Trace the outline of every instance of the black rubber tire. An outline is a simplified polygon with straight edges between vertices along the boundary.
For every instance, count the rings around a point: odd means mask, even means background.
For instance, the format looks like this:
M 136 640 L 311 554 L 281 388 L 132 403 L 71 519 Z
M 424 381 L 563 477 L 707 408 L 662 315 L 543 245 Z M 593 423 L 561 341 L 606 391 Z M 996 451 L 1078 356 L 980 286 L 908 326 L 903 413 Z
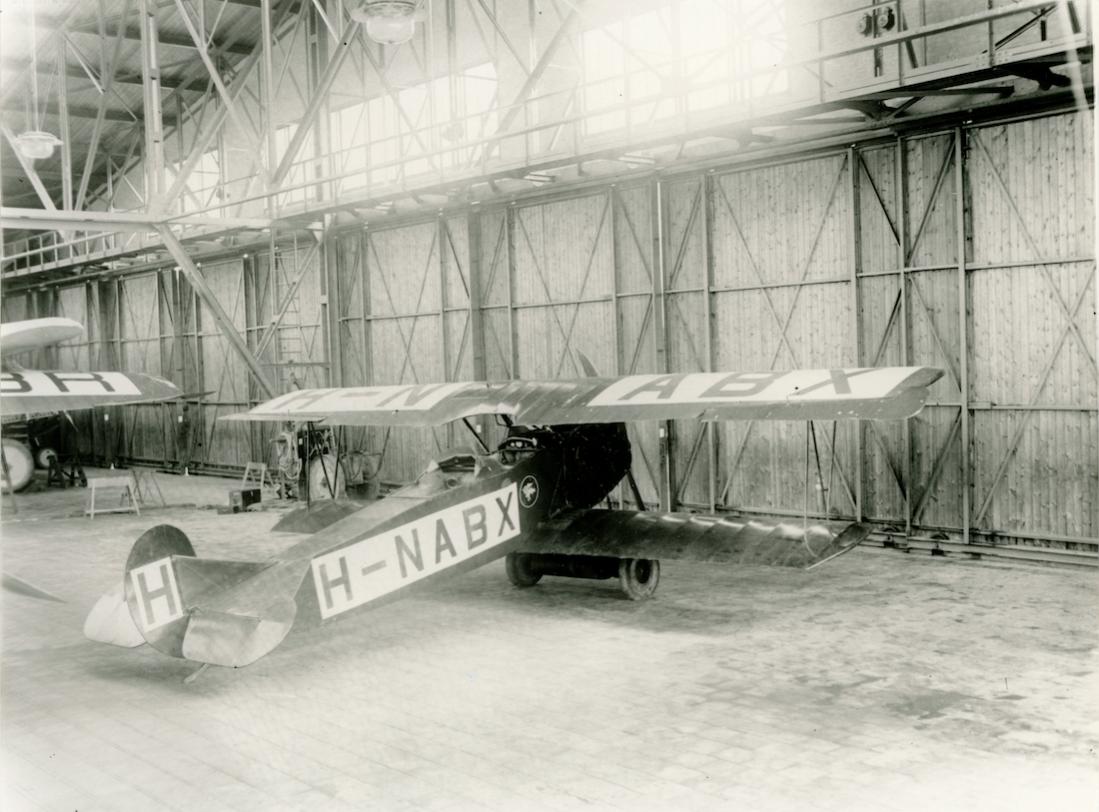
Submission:
M 23 442 L 9 438 L 3 438 L 2 442 L 5 461 L 12 481 L 9 488 L 8 477 L 0 470 L 0 486 L 5 493 L 19 492 L 25 489 L 32 481 L 35 468 L 33 457 L 30 450 Z
M 515 586 L 521 588 L 528 588 L 534 586 L 541 580 L 542 574 L 533 570 L 533 558 L 532 554 L 514 553 L 509 553 L 506 557 L 505 563 L 507 576 L 510 582 Z
M 649 599 L 654 594 L 659 583 L 660 575 L 660 564 L 659 560 L 641 559 L 621 559 L 619 563 L 619 579 L 622 590 L 631 600 L 640 601 Z

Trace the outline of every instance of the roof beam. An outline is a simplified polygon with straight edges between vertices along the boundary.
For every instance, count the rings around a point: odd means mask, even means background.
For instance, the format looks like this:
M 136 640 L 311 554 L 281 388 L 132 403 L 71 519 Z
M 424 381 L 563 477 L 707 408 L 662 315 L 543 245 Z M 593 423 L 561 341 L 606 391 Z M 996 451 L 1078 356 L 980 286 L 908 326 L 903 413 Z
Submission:
M 254 44 L 216 40 L 210 43 L 210 50 L 216 52 L 243 55 L 250 53 Z M 196 46 L 189 36 L 160 32 L 158 41 L 161 46 L 182 48 L 194 50 Z M 137 41 L 141 40 L 140 26 L 128 25 L 122 30 L 115 24 L 107 24 L 104 29 L 107 37 L 114 37 L 121 33 L 123 39 Z M 74 27 L 70 26 L 67 30 L 70 36 L 77 35 L 100 36 L 95 24 L 86 23 Z M 61 29 L 63 20 L 39 20 L 40 27 L 51 29 Z
M 194 80 L 188 81 L 179 77 L 166 76 L 161 78 L 161 87 L 168 89 L 180 89 L 197 92 L 205 92 L 207 88 L 207 82 L 203 80 Z M 31 66 L 32 62 L 10 59 L 0 61 L 0 70 L 16 72 L 24 71 Z M 78 79 L 91 83 L 89 76 L 82 68 L 76 65 L 68 65 L 65 71 L 65 77 L 73 79 Z M 142 76 L 138 73 L 129 75 L 120 74 L 115 76 L 114 81 L 117 84 L 142 86 Z M 57 72 L 56 67 L 51 67 L 48 63 L 36 62 L 38 75 L 56 76 Z
M 162 232 L 162 228 L 167 225 L 224 229 L 240 229 L 263 230 L 272 226 L 272 220 L 265 218 L 241 218 L 186 215 L 170 218 L 133 212 L 70 211 L 63 210 L 8 207 L 0 207 L 0 224 L 5 228 L 15 228 L 29 230 L 59 230 L 117 232 L 121 231 Z
M 73 118 L 97 119 L 98 109 L 95 107 L 68 104 L 68 117 Z M 126 111 L 115 108 L 107 108 L 102 116 L 106 120 L 133 123 L 142 119 Z M 45 115 L 60 117 L 61 113 L 57 102 L 51 102 L 38 112 Z M 23 107 L 7 104 L 1 108 L 6 113 L 25 113 Z

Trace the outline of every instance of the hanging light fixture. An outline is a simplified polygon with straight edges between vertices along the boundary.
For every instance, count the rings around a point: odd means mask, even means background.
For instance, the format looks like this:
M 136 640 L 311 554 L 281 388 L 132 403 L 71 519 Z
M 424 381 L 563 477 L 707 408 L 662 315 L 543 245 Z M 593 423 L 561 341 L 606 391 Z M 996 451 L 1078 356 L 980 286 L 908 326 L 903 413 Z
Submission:
M 351 12 L 352 19 L 365 25 L 367 35 L 374 41 L 384 45 L 395 45 L 404 43 L 411 39 L 415 31 L 415 23 L 419 0 L 364 0 L 360 6 Z
M 48 159 L 53 154 L 54 148 L 62 143 L 60 139 L 48 132 L 38 129 L 39 119 L 37 69 L 36 60 L 37 56 L 36 27 L 33 6 L 30 18 L 30 30 L 31 80 L 33 120 L 35 128 L 26 131 L 14 137 L 15 145 L 21 155 L 28 160 L 37 160 Z
M 21 155 L 30 160 L 37 160 L 48 159 L 53 154 L 54 148 L 63 142 L 51 133 L 38 130 L 29 130 L 15 136 L 15 143 Z

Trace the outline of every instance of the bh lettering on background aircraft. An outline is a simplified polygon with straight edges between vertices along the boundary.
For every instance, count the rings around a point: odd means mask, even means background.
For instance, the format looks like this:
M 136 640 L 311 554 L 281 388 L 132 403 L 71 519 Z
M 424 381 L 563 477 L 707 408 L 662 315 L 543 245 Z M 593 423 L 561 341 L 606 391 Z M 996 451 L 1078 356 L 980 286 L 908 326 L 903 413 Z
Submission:
M 470 429 L 469 417 L 499 414 L 510 428 L 499 448 L 453 452 L 433 461 L 416 481 L 332 523 L 266 562 L 201 560 L 182 531 L 164 524 L 141 535 L 130 552 L 121 585 L 98 601 L 84 625 L 87 637 L 126 646 L 147 642 L 164 654 L 204 664 L 238 667 L 252 663 L 278 646 L 293 627 L 315 627 L 432 587 L 438 582 L 505 556 L 507 576 L 516 586 L 531 587 L 545 575 L 618 579 L 627 595 L 638 600 L 652 596 L 659 579 L 661 557 L 730 564 L 811 567 L 851 550 L 869 534 L 869 528 L 854 522 L 801 523 L 595 507 L 625 478 L 633 485 L 626 421 L 683 419 L 898 420 L 917 414 L 942 371 L 921 366 L 752 373 L 702 373 L 598 377 L 585 358 L 580 361 L 588 377 L 571 380 L 454 383 L 303 390 L 283 395 L 229 419 L 335 425 L 432 426 L 460 420 Z

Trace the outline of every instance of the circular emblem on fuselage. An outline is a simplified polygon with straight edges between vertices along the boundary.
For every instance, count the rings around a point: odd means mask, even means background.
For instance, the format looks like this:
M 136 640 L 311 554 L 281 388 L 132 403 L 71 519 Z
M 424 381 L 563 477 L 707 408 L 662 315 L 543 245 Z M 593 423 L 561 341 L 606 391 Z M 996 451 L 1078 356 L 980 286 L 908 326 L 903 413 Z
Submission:
M 526 508 L 530 508 L 538 501 L 540 490 L 537 479 L 531 475 L 527 475 L 521 482 L 519 488 L 519 495 L 522 506 Z

